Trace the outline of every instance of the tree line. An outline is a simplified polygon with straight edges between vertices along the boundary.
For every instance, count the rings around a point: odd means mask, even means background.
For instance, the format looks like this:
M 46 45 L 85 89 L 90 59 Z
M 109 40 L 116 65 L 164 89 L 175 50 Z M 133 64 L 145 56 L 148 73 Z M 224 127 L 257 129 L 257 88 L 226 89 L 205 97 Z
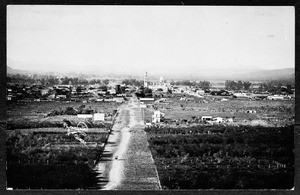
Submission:
M 230 90 L 240 90 L 244 89 L 245 90 L 249 90 L 251 85 L 253 85 L 248 81 L 237 81 L 237 82 L 230 80 L 226 80 L 225 85 L 225 89 Z
M 126 79 L 122 81 L 122 84 L 134 86 L 140 87 L 143 86 L 143 81 L 142 80 L 132 79 Z
M 197 82 L 195 81 L 184 80 L 182 81 L 173 81 L 169 84 L 174 85 L 182 85 L 191 87 L 192 86 L 202 88 L 200 89 L 206 90 L 210 88 L 211 86 L 210 82 L 208 81 L 204 81 L 206 80 Z
M 92 84 L 90 85 L 97 84 L 101 84 L 106 85 L 109 83 L 109 79 L 94 79 L 88 80 L 84 78 L 72 77 L 58 77 L 50 75 L 32 75 L 32 76 L 20 74 L 16 74 L 12 75 L 8 75 L 7 80 L 8 83 L 12 83 L 30 85 L 36 84 L 37 85 L 51 86 L 60 84 L 63 85 L 83 85 Z

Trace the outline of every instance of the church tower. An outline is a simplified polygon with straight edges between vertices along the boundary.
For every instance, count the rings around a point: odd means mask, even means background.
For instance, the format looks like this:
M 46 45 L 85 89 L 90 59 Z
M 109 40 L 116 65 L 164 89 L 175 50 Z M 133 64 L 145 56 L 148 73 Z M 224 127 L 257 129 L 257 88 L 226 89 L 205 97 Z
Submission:
M 144 88 L 148 88 L 148 83 L 147 72 L 145 72 L 144 81 Z

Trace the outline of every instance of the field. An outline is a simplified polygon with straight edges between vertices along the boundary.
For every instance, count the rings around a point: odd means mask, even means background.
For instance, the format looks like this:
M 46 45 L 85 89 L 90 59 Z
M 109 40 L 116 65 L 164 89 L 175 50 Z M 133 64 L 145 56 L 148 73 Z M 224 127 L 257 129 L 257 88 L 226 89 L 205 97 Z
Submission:
M 9 131 L 7 135 L 7 186 L 16 189 L 64 189 L 91 188 L 97 186 L 97 173 L 92 169 L 101 159 L 103 148 L 103 143 L 107 140 L 108 133 L 100 132 L 88 132 L 85 140 L 87 143 L 87 148 L 72 136 L 58 130 L 49 128 L 45 131 L 40 131 L 33 129 L 29 129 Z
M 222 96 L 206 96 L 203 98 L 199 98 L 187 95 L 184 97 L 191 98 L 189 101 L 181 100 L 179 99 L 184 96 L 177 94 L 170 97 L 166 98 L 166 102 L 155 103 L 153 108 L 149 108 L 145 109 L 145 119 L 149 121 L 151 120 L 151 115 L 153 114 L 154 108 L 164 113 L 166 118 L 173 120 L 188 120 L 192 117 L 210 116 L 215 117 L 230 118 L 234 118 L 234 123 L 240 123 L 244 124 L 250 121 L 260 121 L 264 124 L 266 123 L 273 125 L 282 126 L 286 124 L 293 124 L 293 120 L 295 113 L 295 105 L 294 101 L 284 101 L 264 100 L 256 101 L 258 100 L 238 99 L 234 99 L 230 97 Z M 246 113 L 247 110 L 254 110 L 256 113 Z M 221 101 L 222 97 L 228 99 L 228 101 Z
M 151 116 L 156 109 L 166 114 L 161 122 L 151 126 L 146 129 L 151 151 L 156 164 L 161 184 L 164 189 L 292 189 L 294 182 L 293 126 L 295 111 L 295 101 L 254 100 L 233 98 L 225 96 L 204 96 L 204 98 L 198 98 L 183 94 L 169 94 L 165 101 L 148 106 L 144 111 L 144 117 L 147 122 L 151 121 Z M 232 118 L 234 122 L 226 122 L 219 124 L 207 124 L 201 120 L 201 116 L 221 117 L 226 120 Z M 248 110 L 255 111 L 247 114 Z
M 7 187 L 11 187 L 15 189 L 82 189 L 99 188 L 98 184 L 99 180 L 98 177 L 99 173 L 95 169 L 96 164 L 101 160 L 104 147 L 108 137 L 109 129 L 113 123 L 112 116 L 114 111 L 121 104 L 109 102 L 89 103 L 84 104 L 75 102 L 32 102 L 30 103 L 13 103 L 7 105 L 7 140 L 6 144 L 7 148 Z M 101 112 L 106 114 L 106 119 L 105 123 L 99 123 L 91 121 L 84 121 L 89 124 L 89 128 L 86 132 L 86 136 L 81 138 L 86 142 L 86 146 L 72 135 L 67 135 L 67 130 L 63 128 L 63 119 L 69 119 L 74 127 L 82 119 L 78 119 L 76 115 L 66 115 L 66 110 L 70 110 L 69 107 L 79 110 L 92 110 L 92 112 Z M 51 111 L 58 111 L 59 114 L 49 115 Z
M 213 126 L 198 126 L 183 128 L 163 128 L 151 127 L 146 130 L 151 151 L 155 161 L 160 179 L 161 184 L 164 189 L 291 189 L 294 184 L 293 126 L 281 127 L 243 126 L 238 127 L 232 126 L 227 126 L 215 125 Z
M 52 111 L 63 111 L 70 107 L 78 110 L 81 106 L 85 108 L 94 112 L 98 112 L 106 114 L 107 123 L 111 123 L 113 111 L 117 109 L 120 103 L 110 102 L 105 102 L 87 103 L 83 104 L 78 102 L 69 102 L 71 103 L 63 102 L 25 102 L 19 103 L 11 103 L 7 105 L 7 129 L 9 130 L 13 129 L 28 128 L 56 127 L 62 127 L 62 123 L 63 119 L 67 119 L 71 121 L 73 126 L 77 126 L 75 125 L 84 119 L 80 119 L 75 115 L 48 115 Z M 96 127 L 106 127 L 101 125 L 102 124 L 95 124 Z

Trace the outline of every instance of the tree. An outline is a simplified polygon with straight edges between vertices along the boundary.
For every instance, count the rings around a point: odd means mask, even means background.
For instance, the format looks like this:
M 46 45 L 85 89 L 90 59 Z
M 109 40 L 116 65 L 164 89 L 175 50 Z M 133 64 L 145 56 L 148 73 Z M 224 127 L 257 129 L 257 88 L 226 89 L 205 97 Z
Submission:
M 237 90 L 239 90 L 243 89 L 243 82 L 242 81 L 238 81 L 236 87 L 237 85 Z
M 210 88 L 210 82 L 208 81 L 200 81 L 199 86 L 204 90 L 206 90 Z
M 237 83 L 235 81 L 227 80 L 226 80 L 225 84 L 225 88 L 228 90 L 237 90 Z
M 109 79 L 106 79 L 102 81 L 105 85 L 108 85 L 109 83 Z
M 79 93 L 82 91 L 81 87 L 79 86 L 77 87 L 76 88 L 76 92 Z
M 243 81 L 244 88 L 245 90 L 249 90 L 249 89 L 251 85 L 252 84 L 248 81 L 244 82 Z

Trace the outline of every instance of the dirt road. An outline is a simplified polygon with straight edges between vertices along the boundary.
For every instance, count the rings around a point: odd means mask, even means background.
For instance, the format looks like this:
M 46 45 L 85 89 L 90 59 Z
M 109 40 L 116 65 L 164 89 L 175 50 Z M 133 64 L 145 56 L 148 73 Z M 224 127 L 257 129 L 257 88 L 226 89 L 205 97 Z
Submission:
M 143 159 L 148 163 L 150 162 L 152 166 L 147 166 L 147 169 L 151 168 L 152 177 L 144 182 L 150 182 L 152 186 L 153 182 L 157 184 L 153 187 L 150 187 L 152 189 L 159 189 L 160 184 L 151 154 L 147 144 L 147 140 L 144 139 L 140 144 L 139 148 L 146 148 L 147 152 L 134 154 L 132 151 L 132 146 L 137 147 L 132 143 L 132 138 L 136 139 L 136 131 L 143 131 L 143 122 L 140 117 L 136 117 L 141 115 L 140 107 L 137 98 L 132 98 L 129 103 L 122 106 L 119 110 L 120 115 L 116 118 L 116 122 L 113 128 L 112 134 L 110 136 L 107 144 L 104 151 L 112 154 L 105 160 L 110 160 L 110 163 L 105 162 L 99 163 L 99 172 L 103 172 L 102 177 L 108 178 L 108 183 L 101 188 L 105 190 L 124 189 L 137 189 L 136 185 L 129 181 L 137 180 L 141 180 L 140 176 L 135 175 L 134 177 L 128 175 L 128 170 L 131 169 L 132 165 L 137 166 L 141 165 L 142 167 L 143 162 L 136 162 L 132 163 L 128 162 L 133 158 L 138 159 Z M 144 184 L 139 186 L 147 185 L 149 189 L 149 185 L 142 183 Z

